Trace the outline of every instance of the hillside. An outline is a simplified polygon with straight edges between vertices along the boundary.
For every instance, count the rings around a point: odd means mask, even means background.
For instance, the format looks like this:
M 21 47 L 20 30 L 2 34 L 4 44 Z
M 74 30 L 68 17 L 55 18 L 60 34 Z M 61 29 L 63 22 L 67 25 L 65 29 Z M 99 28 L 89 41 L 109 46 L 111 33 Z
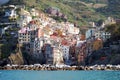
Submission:
M 111 16 L 115 18 L 120 18 L 120 1 L 118 0 L 108 0 L 108 6 L 101 8 L 97 9 L 97 11 L 104 15 L 109 16 Z
M 80 0 L 88 3 L 108 3 L 108 0 Z
M 66 15 L 67 15 L 67 20 L 71 22 L 76 23 L 80 26 L 88 26 L 88 22 L 93 21 L 97 22 L 98 20 L 103 19 L 104 21 L 105 17 L 111 16 L 115 18 L 120 18 L 120 12 L 119 14 L 120 10 L 119 7 L 120 3 L 119 0 L 9 0 L 11 1 L 7 4 L 15 4 L 19 5 L 22 4 L 26 5 L 27 8 L 25 9 L 28 9 L 28 7 L 34 7 L 44 12 L 45 12 L 47 8 L 52 7 L 58 8 L 60 11 L 62 13 Z M 52 17 L 59 21 L 60 21 L 63 19 L 54 17 Z
M 65 14 L 66 16 L 67 14 L 67 20 L 71 22 L 76 23 L 80 26 L 88 26 L 88 22 L 92 21 L 96 21 L 95 22 L 101 19 L 102 17 L 102 19 L 106 18 L 102 15 L 96 12 L 95 9 L 87 5 L 87 3 L 83 2 L 82 2 L 79 0 L 69 0 L 71 1 L 67 0 L 12 0 L 8 3 L 11 4 L 24 4 L 28 7 L 34 7 L 43 11 L 44 13 L 45 11 L 48 7 L 55 7 L 59 9 L 61 13 Z

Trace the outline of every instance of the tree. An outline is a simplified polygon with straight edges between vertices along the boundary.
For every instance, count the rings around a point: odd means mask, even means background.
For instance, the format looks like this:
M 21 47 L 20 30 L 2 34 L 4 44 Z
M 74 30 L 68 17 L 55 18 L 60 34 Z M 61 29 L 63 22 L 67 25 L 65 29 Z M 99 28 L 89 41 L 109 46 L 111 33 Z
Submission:
M 95 40 L 93 44 L 93 50 L 98 50 L 102 48 L 103 47 L 103 43 L 102 40 Z
M 108 0 L 108 12 L 107 13 L 111 14 L 109 15 L 114 15 L 114 17 L 120 17 L 120 16 L 116 16 L 119 15 L 120 15 L 119 11 L 120 13 L 119 4 L 120 6 L 120 1 L 118 0 Z
M 120 23 L 116 23 L 118 24 L 107 25 L 105 29 L 106 31 L 111 33 L 111 38 L 114 40 L 116 40 L 120 39 Z
M 102 19 L 100 19 L 97 23 L 98 26 L 101 26 L 103 24 L 104 20 Z
M 108 1 L 108 6 L 100 8 L 97 9 L 97 12 L 101 12 L 99 13 L 103 14 L 107 16 L 111 16 L 116 18 L 120 18 L 119 14 L 120 15 L 119 11 L 120 13 L 120 8 L 119 10 L 120 6 L 119 8 L 120 2 L 120 0 L 108 0 L 107 3 Z

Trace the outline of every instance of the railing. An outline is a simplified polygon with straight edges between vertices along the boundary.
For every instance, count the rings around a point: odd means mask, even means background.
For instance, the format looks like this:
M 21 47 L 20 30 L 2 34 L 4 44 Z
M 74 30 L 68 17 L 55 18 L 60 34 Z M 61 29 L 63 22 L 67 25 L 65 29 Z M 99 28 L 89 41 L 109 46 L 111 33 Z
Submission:
M 0 23 L 0 25 L 6 25 L 17 24 L 16 22 L 11 22 L 7 23 Z

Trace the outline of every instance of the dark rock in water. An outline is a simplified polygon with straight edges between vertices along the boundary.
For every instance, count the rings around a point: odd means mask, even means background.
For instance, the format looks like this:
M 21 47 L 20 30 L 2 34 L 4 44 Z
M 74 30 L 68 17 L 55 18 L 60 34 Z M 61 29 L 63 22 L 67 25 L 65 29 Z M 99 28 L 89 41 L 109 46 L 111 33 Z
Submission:
M 4 60 L 0 60 L 0 66 L 4 66 L 8 64 L 9 63 L 9 59 L 2 59 Z
M 110 62 L 110 64 L 116 65 L 120 64 L 120 54 L 114 54 L 111 59 Z

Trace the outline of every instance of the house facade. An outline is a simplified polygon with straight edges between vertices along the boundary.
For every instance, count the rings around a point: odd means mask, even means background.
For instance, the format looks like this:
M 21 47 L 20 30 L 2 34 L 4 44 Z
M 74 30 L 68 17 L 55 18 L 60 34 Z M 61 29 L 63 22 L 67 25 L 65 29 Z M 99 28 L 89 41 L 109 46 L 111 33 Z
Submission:
M 18 39 L 19 43 L 23 44 L 24 43 L 28 43 L 34 40 L 36 36 L 36 31 L 35 30 L 31 30 L 27 27 L 23 28 L 22 29 L 18 31 Z
M 85 65 L 86 52 L 86 48 L 87 44 L 86 45 L 86 40 L 82 40 L 84 41 L 77 41 L 76 48 L 77 61 L 77 65 Z
M 56 47 L 54 47 L 53 50 L 53 64 L 55 64 L 59 65 L 65 63 L 63 61 L 63 57 L 62 53 L 60 49 Z
M 68 64 L 69 60 L 69 50 L 70 46 L 68 45 L 62 45 L 60 46 L 63 57 L 64 63 L 67 64 Z

